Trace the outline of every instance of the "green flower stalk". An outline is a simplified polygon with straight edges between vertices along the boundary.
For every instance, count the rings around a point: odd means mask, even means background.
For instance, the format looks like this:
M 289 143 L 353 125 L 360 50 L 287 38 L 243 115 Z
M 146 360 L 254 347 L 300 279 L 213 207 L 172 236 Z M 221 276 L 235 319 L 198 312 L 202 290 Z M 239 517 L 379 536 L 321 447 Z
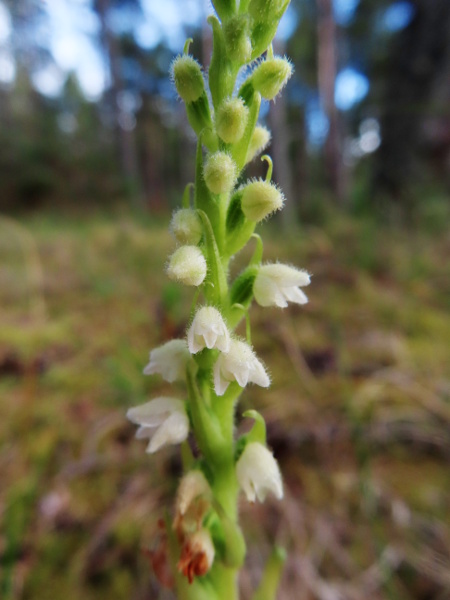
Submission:
M 179 283 L 197 288 L 191 316 L 184 339 L 171 340 L 151 351 L 144 374 L 162 376 L 167 382 L 185 381 L 185 392 L 174 397 L 160 397 L 128 410 L 127 417 L 138 426 L 136 438 L 148 440 L 147 452 L 153 453 L 165 445 L 181 445 L 184 473 L 179 484 L 172 518 L 167 518 L 153 565 L 161 584 L 173 586 L 179 600 L 238 600 L 237 578 L 247 551 L 238 518 L 238 497 L 242 491 L 249 502 L 263 502 L 269 493 L 279 500 L 284 496 L 280 468 L 266 442 L 266 429 L 263 417 L 253 410 L 243 415 L 254 420 L 253 428 L 246 434 L 237 439 L 234 424 L 239 399 L 245 387 L 251 383 L 266 389 L 270 384 L 268 372 L 252 346 L 249 312 L 253 299 L 263 307 L 285 307 L 290 302 L 304 304 L 308 300 L 300 288 L 311 283 L 307 271 L 283 264 L 262 264 L 263 246 L 261 238 L 253 232 L 258 223 L 283 207 L 284 195 L 271 180 L 272 162 L 269 156 L 261 157 L 269 163 L 266 179 L 244 181 L 243 169 L 270 143 L 270 132 L 258 122 L 261 98 L 275 99 L 292 74 L 292 66 L 287 59 L 273 56 L 271 44 L 279 22 L 289 4 L 288 0 L 212 0 L 217 15 L 207 19 L 213 30 L 213 52 L 208 75 L 208 91 L 201 65 L 188 53 L 190 40 L 186 43 L 184 53 L 174 60 L 171 71 L 175 86 L 186 107 L 188 119 L 198 137 L 195 182 L 186 187 L 181 208 L 174 213 L 170 227 L 178 246 L 167 260 L 167 275 Z M 274 600 L 285 554 L 279 549 L 274 549 L 253 600 Z M 248 266 L 231 282 L 229 271 L 230 259 L 253 238 L 257 247 Z M 241 68 L 254 67 L 238 91 L 236 81 Z M 247 339 L 240 339 L 234 331 L 245 318 Z M 191 451 L 194 439 L 197 452 Z

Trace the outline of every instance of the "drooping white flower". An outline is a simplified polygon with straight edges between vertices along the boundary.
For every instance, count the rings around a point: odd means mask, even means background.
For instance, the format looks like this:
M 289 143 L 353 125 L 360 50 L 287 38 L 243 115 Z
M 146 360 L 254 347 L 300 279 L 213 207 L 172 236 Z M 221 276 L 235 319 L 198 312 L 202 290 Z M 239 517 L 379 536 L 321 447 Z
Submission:
M 250 442 L 245 448 L 242 454 L 236 464 L 236 473 L 239 484 L 250 502 L 254 502 L 256 498 L 262 503 L 269 492 L 273 493 L 277 499 L 283 498 L 283 488 L 281 475 L 278 464 L 270 451 L 262 444 L 258 442 Z
M 146 450 L 146 452 L 153 453 L 163 446 L 180 443 L 187 439 L 189 431 L 189 421 L 186 412 L 184 403 L 179 399 L 168 397 L 159 397 L 142 405 L 131 408 L 127 412 L 127 417 L 132 423 L 140 425 L 136 433 L 136 438 L 141 439 L 151 438 Z
M 258 304 L 264 307 L 271 306 L 286 307 L 289 302 L 300 304 L 304 304 L 308 302 L 307 296 L 298 287 L 309 285 L 310 281 L 310 275 L 305 271 L 283 264 L 267 264 L 260 267 L 254 282 L 253 289 L 254 295 Z
M 229 385 L 233 381 L 237 381 L 240 386 L 244 387 L 250 382 L 255 383 L 263 387 L 268 387 L 270 384 L 270 379 L 262 363 L 256 356 L 251 347 L 246 342 L 231 339 L 230 342 L 229 352 L 225 354 L 220 354 L 214 366 L 214 386 L 216 394 L 220 396 L 224 394 Z
M 230 344 L 230 337 L 228 329 L 219 311 L 215 307 L 207 306 L 198 310 L 187 333 L 187 341 L 189 350 L 193 355 L 206 347 L 209 349 L 216 348 L 223 352 L 228 352 Z
M 159 374 L 170 383 L 184 378 L 187 363 L 190 358 L 190 353 L 185 340 L 177 339 L 169 341 L 161 346 L 150 351 L 150 360 L 143 371 L 145 375 Z

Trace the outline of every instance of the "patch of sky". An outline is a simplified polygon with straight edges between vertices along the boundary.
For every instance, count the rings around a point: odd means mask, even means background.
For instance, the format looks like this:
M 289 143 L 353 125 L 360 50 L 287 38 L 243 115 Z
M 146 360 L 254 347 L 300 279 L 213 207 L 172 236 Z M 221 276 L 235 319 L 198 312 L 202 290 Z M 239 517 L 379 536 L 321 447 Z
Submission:
M 338 24 L 342 26 L 346 26 L 350 24 L 353 19 L 356 10 L 359 4 L 359 0 L 333 0 L 333 10 L 335 19 Z
M 296 29 L 298 24 L 299 18 L 298 14 L 295 10 L 291 3 L 280 21 L 276 36 L 276 38 L 284 41 L 288 39 L 292 36 Z
M 381 28 L 389 32 L 396 32 L 406 27 L 411 21 L 414 16 L 415 12 L 414 6 L 410 2 L 404 1 L 400 1 L 390 5 L 383 13 L 381 20 Z
M 329 121 L 320 104 L 319 98 L 316 97 L 309 100 L 307 105 L 305 114 L 306 118 L 306 130 L 308 143 L 311 147 L 316 148 L 320 147 L 325 142 L 329 129 Z
M 66 79 L 66 74 L 54 64 L 50 64 L 44 68 L 34 72 L 31 77 L 35 89 L 41 94 L 54 99 L 60 95 Z
M 349 110 L 357 103 L 361 101 L 367 94 L 369 90 L 369 79 L 363 74 L 348 66 L 337 75 L 335 85 L 335 102 L 337 107 L 341 110 Z
M 3 2 L 0 2 L 0 44 L 5 44 L 9 39 L 12 31 L 12 27 L 10 14 Z
M 7 86 L 13 83 L 15 78 L 16 72 L 16 66 L 12 56 L 8 50 L 0 50 L 0 83 Z

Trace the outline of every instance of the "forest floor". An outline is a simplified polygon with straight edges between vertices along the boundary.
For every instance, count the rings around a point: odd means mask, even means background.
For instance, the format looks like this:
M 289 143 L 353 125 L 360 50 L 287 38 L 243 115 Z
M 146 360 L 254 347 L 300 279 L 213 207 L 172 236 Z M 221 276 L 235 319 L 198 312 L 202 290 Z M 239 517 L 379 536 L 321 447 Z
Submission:
M 341 217 L 325 228 L 307 227 L 287 235 L 265 225 L 265 260 L 287 261 L 313 273 L 308 305 L 281 310 L 253 308 L 252 317 L 253 345 L 271 372 L 273 383 L 268 391 L 250 387 L 244 394 L 240 412 L 252 406 L 263 412 L 268 422 L 268 441 L 280 463 L 285 483 L 285 500 L 250 506 L 242 500 L 241 511 L 250 553 L 241 582 L 243 600 L 249 599 L 274 539 L 289 551 L 278 600 L 450 599 L 450 233 L 387 228 L 370 221 L 354 221 Z M 169 282 L 163 272 L 167 257 L 174 245 L 164 225 L 130 217 L 63 218 L 45 214 L 16 221 L 0 218 L 0 593 L 1 600 L 169 600 L 172 592 L 160 589 L 141 548 L 151 547 L 165 507 L 171 504 L 180 469 L 177 449 L 168 448 L 153 456 L 145 455 L 143 443 L 134 439 L 135 428 L 125 419 L 126 409 L 171 389 L 157 377 L 141 375 L 150 349 L 184 332 L 192 293 Z M 233 267 L 236 273 L 248 254 L 244 251 Z

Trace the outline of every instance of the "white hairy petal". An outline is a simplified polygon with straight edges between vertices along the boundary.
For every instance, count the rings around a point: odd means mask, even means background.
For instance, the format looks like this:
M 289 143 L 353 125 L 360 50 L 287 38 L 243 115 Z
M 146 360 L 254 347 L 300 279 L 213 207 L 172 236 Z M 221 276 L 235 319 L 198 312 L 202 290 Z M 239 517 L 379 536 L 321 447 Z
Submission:
M 151 439 L 146 451 L 152 454 L 165 445 L 177 444 L 182 442 L 187 439 L 189 431 L 189 422 L 186 413 L 178 412 L 174 412 L 158 427 Z
M 236 465 L 236 473 L 239 484 L 249 501 L 254 502 L 257 498 L 260 503 L 264 501 L 268 493 L 272 493 L 278 499 L 283 498 L 283 488 L 280 470 L 277 462 L 270 451 L 263 445 L 257 442 L 251 442 L 245 448 Z
M 206 347 L 209 349 L 216 348 L 223 352 L 228 352 L 230 343 L 230 338 L 228 329 L 219 311 L 213 307 L 207 306 L 199 309 L 196 314 L 187 334 L 187 341 L 189 350 L 193 355 Z
M 174 339 L 155 349 L 150 352 L 150 360 L 143 372 L 147 375 L 160 374 L 164 379 L 170 383 L 184 378 L 187 362 L 190 358 L 190 354 L 185 340 L 178 339 Z
M 305 304 L 308 300 L 306 296 L 298 287 L 309 285 L 310 281 L 310 276 L 306 271 L 282 264 L 267 264 L 260 267 L 253 286 L 253 290 L 257 303 L 264 307 L 271 306 L 286 307 L 289 302 L 300 304 Z
M 230 382 L 235 381 L 243 388 L 250 382 L 255 383 L 263 387 L 268 387 L 270 384 L 270 379 L 262 363 L 256 356 L 251 347 L 245 342 L 238 340 L 231 340 L 228 354 L 220 354 L 213 368 L 214 386 L 216 394 L 220 396 L 224 394 Z

